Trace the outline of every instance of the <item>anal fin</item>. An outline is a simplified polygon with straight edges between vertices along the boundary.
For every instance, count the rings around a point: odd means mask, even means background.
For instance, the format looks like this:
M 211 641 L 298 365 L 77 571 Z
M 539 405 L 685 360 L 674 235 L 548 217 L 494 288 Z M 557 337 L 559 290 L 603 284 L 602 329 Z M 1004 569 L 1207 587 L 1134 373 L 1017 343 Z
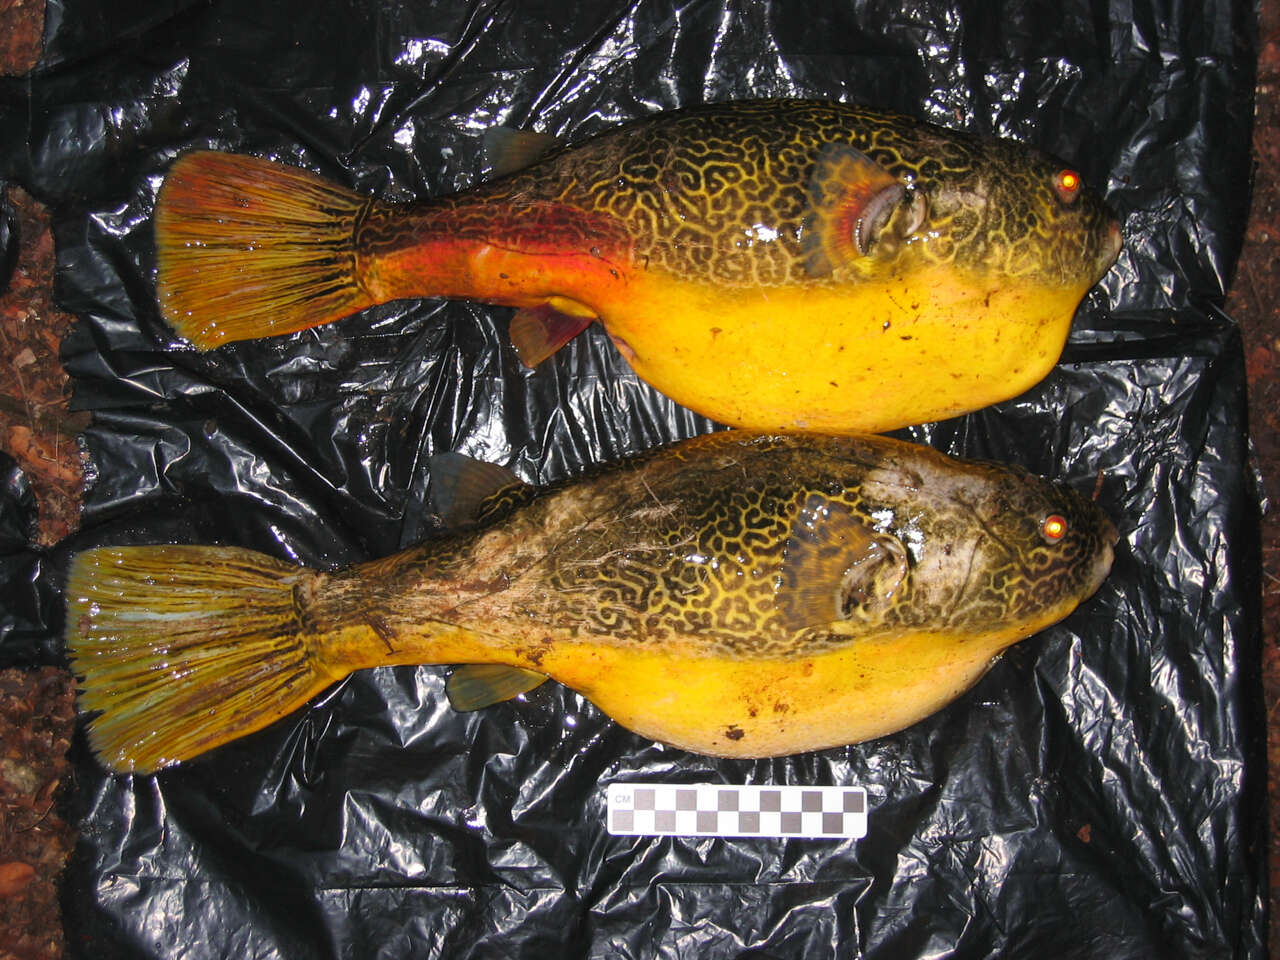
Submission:
M 589 326 L 596 317 L 592 315 L 582 315 L 570 314 L 547 305 L 517 310 L 510 324 L 510 339 L 522 363 L 530 369 L 553 354 Z
M 545 674 L 521 668 L 498 664 L 466 664 L 456 668 L 446 682 L 446 693 L 452 707 L 459 711 L 470 711 L 483 708 L 515 697 L 539 686 L 549 678 Z

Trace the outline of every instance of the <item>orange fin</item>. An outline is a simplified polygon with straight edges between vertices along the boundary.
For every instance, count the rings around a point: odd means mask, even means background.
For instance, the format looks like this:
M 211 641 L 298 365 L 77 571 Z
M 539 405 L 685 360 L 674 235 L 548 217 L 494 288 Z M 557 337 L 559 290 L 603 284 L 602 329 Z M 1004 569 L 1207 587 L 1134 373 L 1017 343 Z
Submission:
M 563 141 L 555 135 L 536 131 L 518 130 L 506 127 L 495 127 L 486 131 L 483 137 L 483 153 L 487 172 L 494 178 L 521 170 L 539 160 Z
M 331 322 L 373 305 L 373 299 L 357 284 L 354 241 L 355 227 L 372 201 L 306 171 L 253 157 L 206 151 L 184 155 L 173 165 L 158 195 L 155 216 L 158 271 L 157 294 L 163 316 L 176 332 L 203 350 L 226 342 L 293 332 Z
M 83 552 L 72 561 L 67 586 L 66 644 L 73 671 L 79 678 L 79 710 L 98 714 L 88 723 L 89 744 L 101 763 L 116 772 L 146 773 L 167 767 L 263 727 L 294 711 L 337 679 L 315 659 L 311 638 L 304 638 L 295 594 L 312 574 L 302 568 L 250 550 L 227 547 L 157 546 L 99 548 Z
M 776 606 L 789 629 L 802 629 L 851 618 L 859 608 L 878 608 L 900 596 L 908 571 L 907 553 L 897 538 L 879 532 L 847 506 L 818 493 L 811 493 L 796 512 L 785 546 Z
M 556 352 L 589 326 L 596 317 L 567 314 L 547 305 L 517 310 L 511 321 L 509 336 L 520 360 L 525 366 L 532 368 Z
M 483 708 L 515 697 L 539 686 L 549 679 L 547 675 L 522 668 L 498 664 L 470 664 L 457 667 L 451 674 L 446 682 L 446 693 L 453 709 L 460 711 L 470 711 Z
M 828 144 L 820 152 L 809 185 L 810 212 L 804 227 L 807 272 L 814 277 L 829 275 L 836 269 L 867 255 L 905 196 L 906 190 L 902 183 L 865 154 L 850 145 Z

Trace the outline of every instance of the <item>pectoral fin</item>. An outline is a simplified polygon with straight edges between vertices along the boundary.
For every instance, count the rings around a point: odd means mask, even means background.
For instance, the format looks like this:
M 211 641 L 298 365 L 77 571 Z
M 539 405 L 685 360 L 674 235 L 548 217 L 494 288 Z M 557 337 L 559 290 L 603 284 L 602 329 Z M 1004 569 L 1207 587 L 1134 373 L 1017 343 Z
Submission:
M 595 318 L 594 314 L 571 313 L 548 305 L 518 310 L 511 321 L 509 335 L 517 354 L 524 365 L 531 368 L 553 354 L 585 329 Z M 557 298 L 561 306 L 578 306 L 572 302 Z
M 825 276 L 870 254 L 904 204 L 907 192 L 903 183 L 865 154 L 850 145 L 829 143 L 819 154 L 809 185 L 810 210 L 804 226 L 804 240 L 807 254 L 806 269 L 813 277 Z M 923 198 L 912 196 L 908 212 L 899 218 L 904 226 L 914 221 L 916 227 L 923 218 Z
M 446 693 L 452 707 L 459 711 L 471 711 L 513 698 L 537 687 L 548 679 L 546 675 L 535 671 L 498 664 L 467 664 L 456 668 L 446 682 Z
M 847 506 L 818 493 L 811 493 L 795 512 L 789 536 L 785 544 L 776 606 L 788 628 L 801 629 L 853 618 L 861 611 L 875 611 L 902 595 L 909 567 L 906 551 L 898 539 L 877 531 Z

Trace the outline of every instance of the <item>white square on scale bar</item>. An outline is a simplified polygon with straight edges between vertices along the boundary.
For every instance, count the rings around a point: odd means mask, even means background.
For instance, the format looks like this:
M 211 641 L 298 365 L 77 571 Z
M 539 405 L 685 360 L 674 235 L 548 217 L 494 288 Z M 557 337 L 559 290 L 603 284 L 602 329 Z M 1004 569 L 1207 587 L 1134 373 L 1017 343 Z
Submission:
M 867 835 L 867 797 L 865 788 L 842 786 L 789 786 L 654 783 L 610 783 L 607 788 L 607 830 L 616 835 L 759 837 L 849 839 Z

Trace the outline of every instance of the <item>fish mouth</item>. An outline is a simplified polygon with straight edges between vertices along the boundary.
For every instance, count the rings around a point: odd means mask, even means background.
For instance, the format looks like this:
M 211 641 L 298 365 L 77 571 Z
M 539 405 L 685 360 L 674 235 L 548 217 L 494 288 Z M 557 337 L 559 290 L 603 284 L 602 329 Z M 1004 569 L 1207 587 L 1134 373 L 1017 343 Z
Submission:
M 1115 547 L 1119 541 L 1118 529 L 1109 517 L 1103 516 L 1100 532 L 1101 546 L 1092 568 L 1087 595 L 1091 595 L 1098 590 L 1109 574 L 1113 565 L 1115 554 Z
M 1101 280 L 1107 273 L 1118 258 L 1119 254 L 1123 247 L 1123 236 L 1119 220 L 1112 215 L 1108 221 L 1105 235 L 1102 240 L 1096 264 L 1096 270 L 1095 283 Z

